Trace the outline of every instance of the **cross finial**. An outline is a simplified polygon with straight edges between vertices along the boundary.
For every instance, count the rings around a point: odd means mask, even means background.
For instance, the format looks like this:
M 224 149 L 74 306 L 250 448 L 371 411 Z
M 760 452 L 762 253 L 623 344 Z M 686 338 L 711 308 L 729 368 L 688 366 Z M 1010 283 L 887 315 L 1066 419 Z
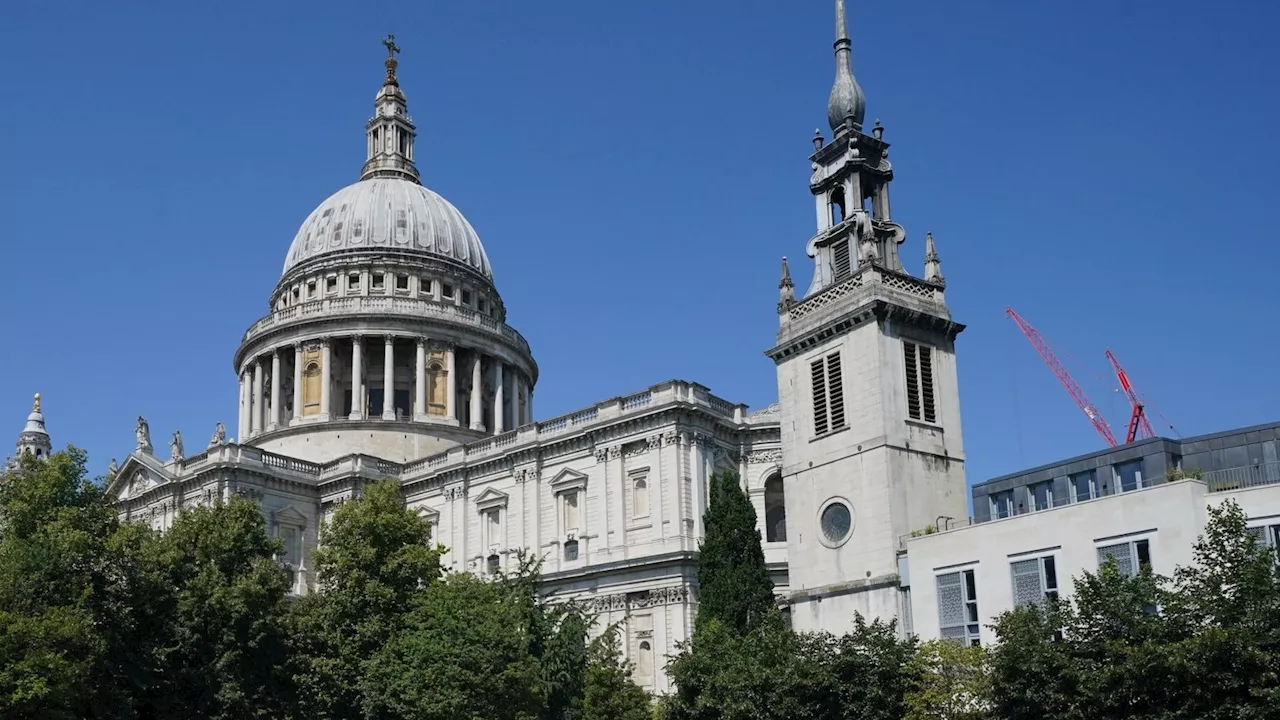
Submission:
M 395 39 L 393 34 L 388 34 L 386 38 L 381 43 L 388 49 L 388 58 L 394 58 L 400 52 L 401 48 L 395 43 Z

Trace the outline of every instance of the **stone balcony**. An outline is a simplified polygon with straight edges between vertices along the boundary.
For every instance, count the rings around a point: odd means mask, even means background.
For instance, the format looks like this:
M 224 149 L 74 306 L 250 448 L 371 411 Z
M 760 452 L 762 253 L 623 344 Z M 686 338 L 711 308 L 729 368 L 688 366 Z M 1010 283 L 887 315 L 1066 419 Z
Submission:
M 245 333 L 242 345 L 269 332 L 296 325 L 333 318 L 368 316 L 380 318 L 396 317 L 436 321 L 466 327 L 480 328 L 499 335 L 514 343 L 525 355 L 532 356 L 529 344 L 521 334 L 506 324 L 469 308 L 434 301 L 400 297 L 376 296 L 354 296 L 331 298 L 303 303 L 278 310 L 254 323 Z

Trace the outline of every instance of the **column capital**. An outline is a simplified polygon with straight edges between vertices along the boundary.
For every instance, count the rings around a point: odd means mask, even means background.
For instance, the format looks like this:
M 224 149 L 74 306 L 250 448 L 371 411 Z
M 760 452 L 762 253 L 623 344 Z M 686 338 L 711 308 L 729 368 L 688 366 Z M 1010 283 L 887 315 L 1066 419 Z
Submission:
M 417 347 L 424 349 L 428 347 L 429 342 L 427 338 L 423 336 L 416 337 L 416 343 Z
M 384 336 L 386 345 L 390 345 L 393 344 L 397 338 L 397 336 L 390 334 Z
M 291 344 L 295 352 L 301 351 L 303 347 L 303 341 L 295 341 Z

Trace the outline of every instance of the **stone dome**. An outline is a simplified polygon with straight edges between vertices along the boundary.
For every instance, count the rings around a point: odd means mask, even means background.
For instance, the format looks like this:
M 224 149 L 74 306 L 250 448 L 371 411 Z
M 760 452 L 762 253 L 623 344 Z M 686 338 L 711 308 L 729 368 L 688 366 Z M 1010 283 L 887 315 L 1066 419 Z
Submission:
M 409 179 L 380 177 L 363 180 L 339 190 L 319 205 L 301 225 L 289 249 L 282 274 L 316 258 L 363 252 L 392 252 L 441 258 L 464 265 L 492 280 L 490 263 L 476 231 L 459 211 L 443 197 Z

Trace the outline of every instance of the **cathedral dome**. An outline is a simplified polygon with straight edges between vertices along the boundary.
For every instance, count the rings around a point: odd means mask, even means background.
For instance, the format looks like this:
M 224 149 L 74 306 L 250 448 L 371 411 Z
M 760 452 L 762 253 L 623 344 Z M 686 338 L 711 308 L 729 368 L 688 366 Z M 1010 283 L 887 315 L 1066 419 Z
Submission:
M 335 193 L 319 205 L 301 225 L 290 247 L 283 270 L 283 274 L 313 259 L 362 252 L 387 252 L 421 255 L 455 261 L 492 280 L 490 264 L 477 233 L 461 213 L 444 198 L 412 180 L 392 177 L 375 177 L 352 184 Z

